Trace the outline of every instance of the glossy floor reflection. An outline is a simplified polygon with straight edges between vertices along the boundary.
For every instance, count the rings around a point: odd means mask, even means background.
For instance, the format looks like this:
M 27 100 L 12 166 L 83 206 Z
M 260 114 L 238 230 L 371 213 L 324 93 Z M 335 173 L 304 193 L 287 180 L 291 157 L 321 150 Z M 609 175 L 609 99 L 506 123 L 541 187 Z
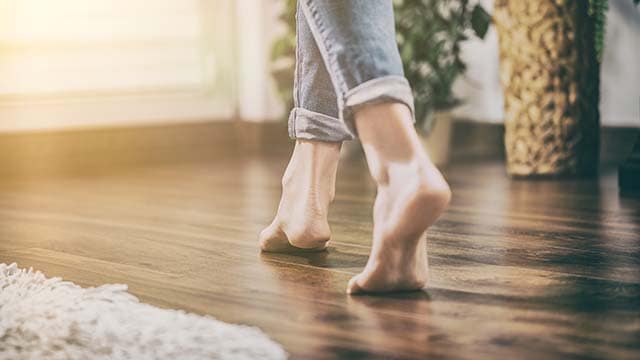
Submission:
M 605 171 L 599 180 L 509 180 L 500 163 L 459 163 L 444 169 L 455 193 L 451 207 L 429 232 L 430 287 L 424 292 L 375 297 L 348 297 L 344 292 L 347 281 L 365 265 L 370 243 L 372 202 L 375 191 L 362 161 L 343 162 L 338 179 L 337 198 L 329 214 L 334 236 L 329 252 L 312 254 L 260 254 L 255 234 L 270 221 L 277 206 L 285 159 L 240 158 L 205 164 L 167 166 L 101 175 L 0 182 L 0 262 L 13 262 L 88 286 L 114 282 L 128 283 L 132 292 L 152 304 L 209 314 L 224 321 L 258 326 L 284 345 L 294 358 L 532 358 L 640 358 L 640 200 L 618 197 L 615 173 Z

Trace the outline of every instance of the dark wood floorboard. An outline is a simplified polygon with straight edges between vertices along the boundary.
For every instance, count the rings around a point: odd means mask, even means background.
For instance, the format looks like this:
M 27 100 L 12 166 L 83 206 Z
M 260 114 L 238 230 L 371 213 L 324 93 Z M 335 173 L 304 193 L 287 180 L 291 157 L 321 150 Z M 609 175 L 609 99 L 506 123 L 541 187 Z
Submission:
M 451 207 L 429 231 L 430 284 L 426 292 L 373 297 L 348 297 L 344 292 L 348 280 L 362 268 L 367 260 L 371 229 L 371 206 L 375 191 L 363 162 L 353 161 L 341 164 L 336 200 L 329 215 L 334 235 L 329 252 L 303 255 L 259 254 L 255 234 L 270 221 L 279 200 L 281 175 L 285 165 L 285 158 L 236 158 L 205 164 L 172 165 L 98 175 L 0 181 L 0 262 L 15 262 L 89 287 L 116 282 L 129 284 L 130 291 L 148 303 L 212 315 L 223 321 L 259 326 L 288 350 L 293 358 L 398 358 L 491 359 L 640 358 L 640 200 L 618 197 L 615 172 L 605 170 L 599 180 L 510 180 L 499 163 L 459 163 L 444 169 L 455 193 Z

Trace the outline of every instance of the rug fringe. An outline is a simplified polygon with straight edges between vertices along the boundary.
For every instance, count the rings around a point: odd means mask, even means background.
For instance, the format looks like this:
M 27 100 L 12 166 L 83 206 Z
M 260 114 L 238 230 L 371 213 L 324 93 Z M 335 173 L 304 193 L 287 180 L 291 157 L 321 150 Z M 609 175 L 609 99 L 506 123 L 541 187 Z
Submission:
M 0 346 L 0 360 L 8 359 L 15 360 L 40 358 L 53 359 L 174 359 L 178 358 L 199 359 L 284 359 L 288 356 L 282 347 L 270 339 L 258 328 L 224 323 L 207 316 L 200 316 L 179 310 L 162 309 L 140 302 L 137 297 L 127 292 L 127 284 L 108 284 L 97 287 L 85 288 L 57 277 L 49 278 L 32 268 L 22 269 L 15 263 L 9 264 L 0 263 Z

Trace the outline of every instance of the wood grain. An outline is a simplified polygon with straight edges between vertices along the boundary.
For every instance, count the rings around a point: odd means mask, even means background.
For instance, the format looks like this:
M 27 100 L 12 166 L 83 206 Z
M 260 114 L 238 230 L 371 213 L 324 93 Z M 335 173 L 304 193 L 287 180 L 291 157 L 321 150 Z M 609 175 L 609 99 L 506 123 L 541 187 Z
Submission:
M 344 292 L 347 281 L 365 265 L 370 245 L 371 207 L 375 190 L 362 161 L 343 162 L 339 173 L 337 197 L 329 215 L 334 235 L 329 252 L 303 255 L 259 254 L 255 234 L 271 219 L 280 195 L 280 179 L 286 158 L 241 157 L 180 165 L 167 165 L 108 173 L 49 178 L 3 179 L 0 183 L 0 262 L 16 263 L 87 286 L 118 282 L 129 284 L 130 291 L 148 303 L 210 315 L 224 321 L 259 326 L 288 350 L 293 358 L 418 359 L 432 358 L 473 359 L 516 358 L 520 359 L 609 358 L 632 359 L 640 357 L 640 199 L 618 198 L 615 173 L 606 171 L 600 180 L 525 181 L 509 180 L 500 163 L 459 163 L 444 170 L 455 191 L 452 206 L 429 232 L 430 283 L 425 292 L 373 297 L 348 297 Z

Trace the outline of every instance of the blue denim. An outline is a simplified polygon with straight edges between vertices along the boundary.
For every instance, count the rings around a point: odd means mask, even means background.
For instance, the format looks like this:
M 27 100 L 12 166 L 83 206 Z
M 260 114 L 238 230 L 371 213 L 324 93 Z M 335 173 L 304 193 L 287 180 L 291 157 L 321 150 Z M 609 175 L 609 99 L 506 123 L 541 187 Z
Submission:
M 335 142 L 354 139 L 357 135 L 353 118 L 354 111 L 359 107 L 368 104 L 384 102 L 396 102 L 404 104 L 414 111 L 413 97 L 409 83 L 404 76 L 402 65 L 396 42 L 392 0 L 298 0 L 296 17 L 297 41 L 294 94 L 294 107 L 289 118 L 289 134 L 291 138 Z

